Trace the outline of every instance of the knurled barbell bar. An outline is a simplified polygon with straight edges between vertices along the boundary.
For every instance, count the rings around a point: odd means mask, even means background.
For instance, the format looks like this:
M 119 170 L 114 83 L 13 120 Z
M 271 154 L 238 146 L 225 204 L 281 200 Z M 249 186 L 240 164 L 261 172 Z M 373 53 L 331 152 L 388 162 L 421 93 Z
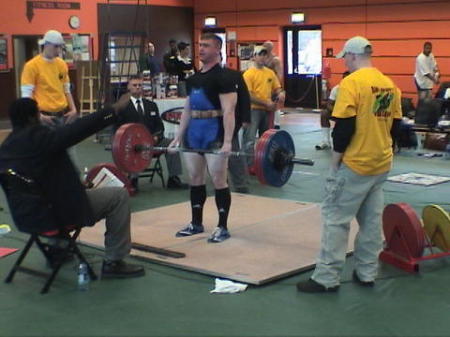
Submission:
M 307 165 L 311 166 L 315 163 L 309 159 L 305 159 L 295 158 L 295 148 L 292 138 L 289 133 L 283 130 L 269 129 L 259 139 L 255 148 L 255 153 L 235 152 L 231 152 L 230 155 L 237 156 L 253 156 L 256 176 L 261 183 L 273 186 L 280 187 L 284 185 L 289 179 L 292 173 L 294 164 Z M 141 172 L 148 167 L 155 152 L 165 152 L 170 148 L 153 146 L 153 137 L 143 124 L 128 123 L 121 126 L 117 131 L 113 141 L 112 153 L 114 161 L 118 168 L 126 172 L 133 173 Z M 194 152 L 221 155 L 222 153 L 216 150 L 205 150 L 178 148 L 171 148 L 169 149 L 184 152 Z

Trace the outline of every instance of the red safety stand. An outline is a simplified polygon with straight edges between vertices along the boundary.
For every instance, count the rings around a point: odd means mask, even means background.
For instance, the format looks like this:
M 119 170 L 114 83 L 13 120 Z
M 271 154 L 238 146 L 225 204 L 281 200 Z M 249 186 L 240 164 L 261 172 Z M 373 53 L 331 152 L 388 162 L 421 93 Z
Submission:
M 433 251 L 432 244 L 422 227 L 420 219 L 410 205 L 405 203 L 399 203 L 386 206 L 383 213 L 383 229 L 386 240 L 386 246 L 379 256 L 380 260 L 384 262 L 395 266 L 408 272 L 414 273 L 419 271 L 419 263 L 423 261 L 435 259 L 450 256 L 450 251 L 436 253 Z M 425 248 L 429 248 L 431 254 L 423 256 Z

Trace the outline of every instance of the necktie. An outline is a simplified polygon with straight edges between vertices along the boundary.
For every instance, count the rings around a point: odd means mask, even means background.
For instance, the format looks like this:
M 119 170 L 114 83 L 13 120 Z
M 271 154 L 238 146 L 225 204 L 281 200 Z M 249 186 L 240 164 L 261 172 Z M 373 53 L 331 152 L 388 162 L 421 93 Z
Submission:
M 144 115 L 144 112 L 141 105 L 141 101 L 138 99 L 137 101 L 136 99 L 137 109 L 138 113 L 142 116 Z

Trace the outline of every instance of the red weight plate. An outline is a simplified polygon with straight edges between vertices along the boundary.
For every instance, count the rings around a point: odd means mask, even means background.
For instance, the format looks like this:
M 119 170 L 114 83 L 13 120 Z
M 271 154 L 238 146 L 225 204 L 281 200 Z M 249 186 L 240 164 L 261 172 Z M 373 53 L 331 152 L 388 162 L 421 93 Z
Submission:
M 254 159 L 255 174 L 261 184 L 266 184 L 263 167 L 264 163 L 265 154 L 267 153 L 267 144 L 271 137 L 277 131 L 274 129 L 269 129 L 263 133 L 263 134 L 258 140 L 255 148 Z
M 153 151 L 148 149 L 136 151 L 136 146 L 153 147 L 153 137 L 143 124 L 129 123 L 121 126 L 117 131 L 113 140 L 112 153 L 114 161 L 118 168 L 123 171 L 129 173 L 137 173 L 142 171 L 149 166 L 153 156 Z
M 255 173 L 261 183 L 276 187 L 281 187 L 289 180 L 293 170 L 293 162 L 287 163 L 287 158 L 295 158 L 295 148 L 292 138 L 287 131 L 282 130 L 268 129 L 262 136 L 258 142 L 255 151 Z
M 383 218 L 383 227 L 384 233 L 389 250 L 401 256 L 408 257 L 408 251 L 412 258 L 422 257 L 425 246 L 424 232 L 419 218 L 413 208 L 408 203 L 397 203 L 395 204 L 390 204 L 385 207 L 382 218 Z M 405 249 L 405 244 L 408 249 Z M 401 235 L 397 235 L 399 232 Z
M 86 178 L 87 182 L 92 182 L 102 168 L 106 168 L 107 169 L 113 174 L 122 182 L 123 182 L 125 186 L 124 186 L 129 192 L 131 195 L 132 189 L 131 184 L 126 174 L 122 171 L 117 168 L 117 166 L 112 163 L 100 163 L 95 166 L 88 171 Z

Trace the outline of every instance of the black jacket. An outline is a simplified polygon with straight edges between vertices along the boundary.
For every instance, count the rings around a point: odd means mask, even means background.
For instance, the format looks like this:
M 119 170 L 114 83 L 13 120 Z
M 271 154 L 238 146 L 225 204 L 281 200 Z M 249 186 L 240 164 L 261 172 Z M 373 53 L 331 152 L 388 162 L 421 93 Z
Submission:
M 136 109 L 131 99 L 127 107 L 118 114 L 118 119 L 116 123 L 116 128 L 118 128 L 122 125 L 128 123 L 140 123 L 146 126 L 146 128 L 151 132 L 152 136 L 156 136 L 160 139 L 162 139 L 164 134 L 164 125 L 162 120 L 159 114 L 158 108 L 156 104 L 146 99 L 143 99 L 144 115 L 139 114 Z
M 14 221 L 19 230 L 27 232 L 41 232 L 51 230 L 70 225 L 81 226 L 91 226 L 96 223 L 86 193 L 85 188 L 74 165 L 67 154 L 66 149 L 115 122 L 115 115 L 112 109 L 106 109 L 81 118 L 72 123 L 53 130 L 39 124 L 13 130 L 0 147 L 0 172 L 12 169 L 19 174 L 34 180 L 33 186 L 36 193 L 25 193 L 21 190 L 13 188 L 7 195 L 9 207 Z

